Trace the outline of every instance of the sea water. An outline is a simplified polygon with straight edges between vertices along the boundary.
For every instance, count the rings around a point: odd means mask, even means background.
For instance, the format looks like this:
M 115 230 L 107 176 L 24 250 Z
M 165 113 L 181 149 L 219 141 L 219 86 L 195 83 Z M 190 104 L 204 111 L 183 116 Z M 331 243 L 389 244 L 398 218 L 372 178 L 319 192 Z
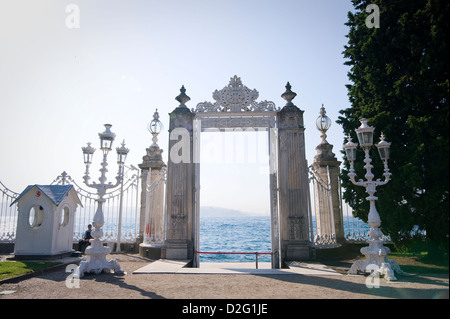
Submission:
M 270 216 L 239 216 L 237 217 L 200 217 L 200 252 L 220 252 L 249 253 L 247 254 L 208 254 L 200 253 L 200 262 L 242 262 L 255 261 L 256 258 L 255 253 L 271 253 L 271 229 Z M 349 218 L 344 218 L 344 231 L 346 235 L 357 232 L 367 234 L 369 230 L 369 226 L 357 218 L 351 217 Z M 271 261 L 271 255 L 258 255 L 258 261 L 267 262 Z M 313 217 L 313 225 L 315 222 Z
M 271 253 L 271 237 L 270 216 L 240 216 L 238 217 L 208 217 L 200 218 L 200 252 L 220 252 L 251 253 L 249 254 L 200 254 L 200 262 L 231 262 L 254 261 L 256 257 L 254 253 L 258 252 L 263 253 Z M 259 255 L 258 261 L 270 262 L 270 255 Z

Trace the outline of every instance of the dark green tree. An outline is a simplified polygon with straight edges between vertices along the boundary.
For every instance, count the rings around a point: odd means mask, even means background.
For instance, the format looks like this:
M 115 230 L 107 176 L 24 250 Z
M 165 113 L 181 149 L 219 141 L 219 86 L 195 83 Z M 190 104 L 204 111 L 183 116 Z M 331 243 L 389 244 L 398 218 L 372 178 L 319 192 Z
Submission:
M 393 179 L 386 185 L 377 188 L 377 206 L 382 222 L 382 231 L 390 235 L 394 242 L 400 243 L 411 237 L 411 230 L 416 227 L 425 232 L 429 255 L 444 250 L 448 253 L 449 213 L 449 55 L 448 41 L 449 0 L 353 0 L 354 11 L 348 13 L 348 42 L 343 53 L 346 60 L 345 64 L 351 66 L 349 73 L 348 95 L 351 106 L 341 111 L 337 122 L 342 125 L 345 135 L 351 134 L 353 141 L 358 142 L 354 129 L 360 125 L 359 119 L 368 118 L 370 125 L 376 128 L 374 142 L 378 141 L 381 131 L 392 144 L 389 165 Z M 344 198 L 352 207 L 356 216 L 366 220 L 369 211 L 365 190 L 352 184 L 347 177 L 349 162 L 344 157 L 344 168 L 342 172 L 343 185 L 345 189 Z M 383 167 L 375 148 L 371 153 L 376 178 L 382 177 Z M 355 167 L 359 179 L 365 175 L 362 150 L 360 149 Z M 371 3 L 379 7 L 379 27 L 374 27 L 376 11 L 365 10 Z

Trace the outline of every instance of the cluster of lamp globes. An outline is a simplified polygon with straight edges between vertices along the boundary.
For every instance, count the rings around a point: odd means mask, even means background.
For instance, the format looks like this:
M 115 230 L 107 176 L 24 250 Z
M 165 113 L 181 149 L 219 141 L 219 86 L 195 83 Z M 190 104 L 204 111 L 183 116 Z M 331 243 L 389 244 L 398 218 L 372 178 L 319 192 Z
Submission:
M 116 135 L 109 129 L 113 126 L 110 124 L 104 124 L 105 128 L 105 132 L 99 133 L 100 143 L 100 148 L 103 152 L 104 160 L 105 161 L 108 154 L 112 149 L 112 145 Z M 92 161 L 93 155 L 96 149 L 90 145 L 92 144 L 88 142 L 86 147 L 82 147 L 83 157 L 84 155 L 84 161 L 87 169 L 84 177 L 85 181 L 89 180 L 88 168 Z M 117 162 L 119 165 L 119 176 L 121 175 L 123 167 L 125 163 L 126 158 L 129 151 L 125 146 L 125 141 L 123 141 L 120 147 L 116 147 L 117 157 Z
M 105 132 L 99 133 L 100 143 L 100 149 L 102 150 L 104 157 L 104 161 L 106 161 L 106 157 L 108 153 L 112 150 L 112 145 L 116 135 L 110 130 L 112 126 L 111 124 L 104 124 L 105 128 Z M 156 144 L 157 140 L 157 135 L 163 130 L 163 126 L 159 119 L 159 114 L 156 110 L 153 116 L 153 120 L 149 123 L 147 128 L 153 137 L 153 143 Z M 92 144 L 88 142 L 86 147 L 82 147 L 82 150 L 84 158 L 84 162 L 86 166 L 86 172 L 84 178 L 86 182 L 90 179 L 88 170 L 89 166 L 92 162 L 93 155 L 96 149 L 90 145 Z M 125 141 L 123 141 L 120 147 L 116 147 L 117 157 L 117 162 L 119 166 L 119 174 L 118 178 L 122 175 L 123 171 L 123 167 L 125 163 L 127 155 L 129 151 L 125 146 Z
M 367 123 L 367 119 L 364 118 L 360 120 L 361 124 L 359 128 L 355 129 L 360 146 L 364 149 L 367 158 L 369 157 L 368 153 L 373 144 L 373 133 L 375 128 L 368 125 Z M 385 137 L 383 133 L 381 133 L 380 140 L 379 144 L 374 145 L 377 147 L 380 158 L 383 162 L 385 171 L 384 176 L 388 179 L 390 175 L 387 163 L 390 157 L 390 149 L 391 143 L 385 141 Z M 345 153 L 347 158 L 350 163 L 350 170 L 349 177 L 353 180 L 355 175 L 353 167 L 353 164 L 356 159 L 356 149 L 359 144 L 352 142 L 352 139 L 349 134 L 348 138 L 348 142 L 344 145 Z

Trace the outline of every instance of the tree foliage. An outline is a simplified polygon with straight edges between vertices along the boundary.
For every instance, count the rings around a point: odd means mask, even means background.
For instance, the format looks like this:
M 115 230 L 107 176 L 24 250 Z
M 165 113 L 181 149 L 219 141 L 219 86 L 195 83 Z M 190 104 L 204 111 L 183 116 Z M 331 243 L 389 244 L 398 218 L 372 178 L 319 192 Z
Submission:
M 345 135 L 351 134 L 353 141 L 357 141 L 354 129 L 360 125 L 359 118 L 368 118 L 370 125 L 376 127 L 374 143 L 383 131 L 388 141 L 392 142 L 389 166 L 393 179 L 386 185 L 377 188 L 378 200 L 376 204 L 382 221 L 383 233 L 389 233 L 394 241 L 398 242 L 410 236 L 413 226 L 425 231 L 430 247 L 448 248 L 449 204 L 449 70 L 448 26 L 449 0 L 353 0 L 354 12 L 348 12 L 348 42 L 343 53 L 346 60 L 345 64 L 351 66 L 348 76 L 351 83 L 347 85 L 350 107 L 341 111 L 337 122 L 342 125 Z M 367 221 L 368 207 L 365 190 L 352 184 L 347 177 L 349 162 L 344 158 L 343 182 L 345 189 L 344 198 L 352 207 L 355 215 Z M 376 4 L 379 9 L 379 28 L 369 28 L 365 23 L 371 12 L 365 11 L 369 4 Z M 383 166 L 375 150 L 371 151 L 376 179 L 382 177 Z M 364 178 L 363 153 L 360 149 L 355 166 L 359 178 Z

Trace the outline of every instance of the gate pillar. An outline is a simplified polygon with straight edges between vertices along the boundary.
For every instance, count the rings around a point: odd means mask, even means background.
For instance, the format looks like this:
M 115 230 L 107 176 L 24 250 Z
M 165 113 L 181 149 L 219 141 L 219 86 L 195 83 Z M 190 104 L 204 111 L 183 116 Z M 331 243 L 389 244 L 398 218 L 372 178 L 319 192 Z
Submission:
M 293 104 L 292 101 L 295 97 L 297 93 L 291 91 L 291 87 L 288 81 L 286 88 L 286 92 L 281 95 L 288 102 L 277 114 L 278 125 L 279 151 L 278 160 L 279 194 L 280 234 L 281 250 L 281 261 L 292 261 L 307 260 L 311 258 L 312 252 L 309 229 L 308 189 L 309 185 L 308 180 L 308 172 L 305 151 L 305 140 L 304 136 L 303 111 Z
M 185 105 L 190 99 L 185 93 L 184 85 L 180 90 L 181 94 L 175 98 L 181 104 L 170 114 L 170 120 L 169 131 L 170 135 L 167 174 L 166 197 L 166 235 L 165 246 L 162 252 L 162 258 L 181 260 L 194 259 L 194 233 L 193 228 L 194 206 L 195 195 L 194 190 L 195 185 L 194 181 L 193 144 L 193 124 L 194 114 Z
M 315 172 L 321 180 L 328 184 L 331 192 L 324 193 L 316 189 L 315 194 L 315 204 L 318 209 L 316 211 L 317 236 L 329 235 L 334 233 L 336 237 L 336 241 L 341 244 L 345 242 L 344 224 L 340 201 L 340 183 L 339 178 L 341 162 L 337 160 L 335 155 L 332 151 L 333 147 L 326 139 L 326 132 L 329 128 L 323 128 L 318 125 L 316 126 L 322 133 L 322 141 L 316 148 L 317 153 L 312 164 Z M 322 118 L 327 118 L 325 109 L 322 105 L 318 122 Z M 327 203 L 330 202 L 330 209 L 319 209 L 324 206 L 320 203 Z
M 139 254 L 144 257 L 148 257 L 153 259 L 157 259 L 161 258 L 161 249 L 164 239 L 164 229 L 163 224 L 164 218 L 163 214 L 164 200 L 165 173 L 166 165 L 162 158 L 163 151 L 157 143 L 157 137 L 158 133 L 152 133 L 153 137 L 153 143 L 150 147 L 146 149 L 146 154 L 143 158 L 143 162 L 138 165 L 141 170 L 141 197 L 140 220 L 139 237 L 140 241 L 139 250 Z M 153 121 L 159 121 L 159 115 L 156 110 Z

